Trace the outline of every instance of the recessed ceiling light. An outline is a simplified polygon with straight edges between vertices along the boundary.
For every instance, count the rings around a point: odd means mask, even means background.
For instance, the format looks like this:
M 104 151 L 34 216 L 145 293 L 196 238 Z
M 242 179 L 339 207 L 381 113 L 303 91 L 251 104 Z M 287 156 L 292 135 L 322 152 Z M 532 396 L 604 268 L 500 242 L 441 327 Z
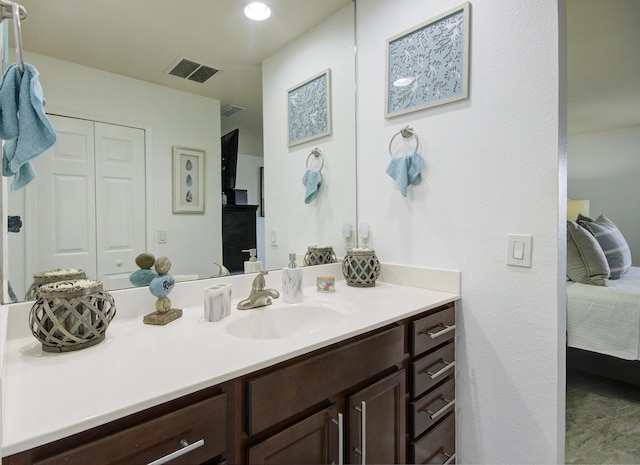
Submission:
M 244 5 L 244 14 L 250 19 L 257 21 L 261 21 L 267 19 L 271 14 L 271 10 L 269 6 L 265 3 L 261 1 L 250 1 Z

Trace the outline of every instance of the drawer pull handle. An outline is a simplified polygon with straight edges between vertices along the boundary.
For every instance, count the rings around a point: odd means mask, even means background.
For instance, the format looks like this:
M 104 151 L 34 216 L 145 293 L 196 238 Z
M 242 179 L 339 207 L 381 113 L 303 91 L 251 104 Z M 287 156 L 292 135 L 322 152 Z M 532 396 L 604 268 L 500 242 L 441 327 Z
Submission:
M 355 407 L 355 411 L 356 410 L 361 413 L 361 449 L 356 448 L 354 449 L 355 453 L 361 456 L 361 465 L 366 465 L 366 402 L 361 400 L 361 407 Z
M 338 461 L 338 465 L 343 465 L 344 446 L 344 442 L 343 438 L 344 434 L 343 429 L 344 422 L 343 421 L 343 414 L 338 412 L 338 420 L 332 419 L 332 422 L 338 425 L 338 455 L 339 453 Z
M 456 458 L 456 454 L 454 453 L 449 455 L 443 451 L 444 452 L 442 452 L 445 457 L 447 457 L 447 461 L 442 465 L 448 465 L 452 463 L 455 459 Z
M 439 417 L 453 406 L 455 405 L 455 398 L 454 400 L 442 399 L 447 404 L 435 412 L 431 412 L 431 411 L 427 409 L 426 411 L 430 416 L 431 419 L 434 420 Z
M 445 364 L 445 366 L 444 367 L 436 372 L 426 371 L 426 373 L 432 378 L 430 379 L 435 379 L 441 376 L 449 370 L 453 368 L 455 365 L 455 361 L 450 362 L 442 361 L 440 362 Z
M 455 324 L 453 325 L 441 325 L 445 328 L 437 332 L 435 332 L 427 331 L 426 334 L 430 336 L 431 339 L 435 339 L 445 334 L 455 330 L 456 326 Z
M 190 444 L 184 439 L 179 442 L 182 448 L 177 450 L 149 463 L 148 465 L 161 465 L 166 463 L 177 458 L 186 454 L 204 445 L 204 438 L 198 441 Z

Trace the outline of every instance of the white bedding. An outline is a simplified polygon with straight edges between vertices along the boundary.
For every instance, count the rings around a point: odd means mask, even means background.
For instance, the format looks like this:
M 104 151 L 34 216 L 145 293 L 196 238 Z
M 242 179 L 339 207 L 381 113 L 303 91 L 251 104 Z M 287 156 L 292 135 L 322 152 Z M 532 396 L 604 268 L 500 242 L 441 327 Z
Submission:
M 620 280 L 606 280 L 606 286 L 589 285 L 567 281 L 567 343 L 571 347 L 592 351 L 628 360 L 640 360 L 640 267 L 632 267 Z

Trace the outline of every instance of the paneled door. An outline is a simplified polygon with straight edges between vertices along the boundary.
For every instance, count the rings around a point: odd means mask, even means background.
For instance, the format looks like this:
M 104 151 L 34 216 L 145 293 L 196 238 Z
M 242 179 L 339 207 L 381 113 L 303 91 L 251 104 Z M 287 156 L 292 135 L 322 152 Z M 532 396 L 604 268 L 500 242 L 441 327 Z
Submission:
M 83 268 L 89 278 L 102 280 L 106 289 L 129 287 L 128 275 L 136 269 L 135 256 L 146 249 L 145 198 L 145 159 L 144 130 L 67 117 L 49 115 L 59 140 L 53 147 L 37 159 L 37 178 L 26 190 L 26 199 L 27 283 L 31 282 L 33 273 L 56 268 Z

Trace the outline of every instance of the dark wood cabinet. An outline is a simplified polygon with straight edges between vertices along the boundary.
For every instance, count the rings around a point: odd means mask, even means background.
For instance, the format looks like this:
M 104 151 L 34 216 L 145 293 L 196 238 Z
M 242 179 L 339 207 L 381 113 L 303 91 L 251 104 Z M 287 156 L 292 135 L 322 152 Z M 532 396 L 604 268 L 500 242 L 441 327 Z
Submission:
M 187 453 L 167 463 L 175 464 L 228 464 L 404 463 L 455 463 L 455 395 L 454 304 L 452 303 L 255 372 L 54 442 L 4 458 L 2 464 L 15 465 L 93 464 L 98 465 L 147 463 L 177 451 Z M 186 452 L 185 447 L 195 448 Z
M 405 439 L 405 398 L 406 394 L 405 381 L 405 372 L 402 370 L 379 381 L 357 392 L 349 397 L 349 463 L 396 464 L 406 464 L 405 455 L 406 450 Z
M 222 209 L 222 232 L 223 264 L 229 269 L 231 273 L 240 273 L 244 272 L 244 261 L 248 261 L 249 257 L 248 253 L 241 251 L 256 248 L 257 243 L 256 234 L 256 217 L 257 205 L 225 205 Z

